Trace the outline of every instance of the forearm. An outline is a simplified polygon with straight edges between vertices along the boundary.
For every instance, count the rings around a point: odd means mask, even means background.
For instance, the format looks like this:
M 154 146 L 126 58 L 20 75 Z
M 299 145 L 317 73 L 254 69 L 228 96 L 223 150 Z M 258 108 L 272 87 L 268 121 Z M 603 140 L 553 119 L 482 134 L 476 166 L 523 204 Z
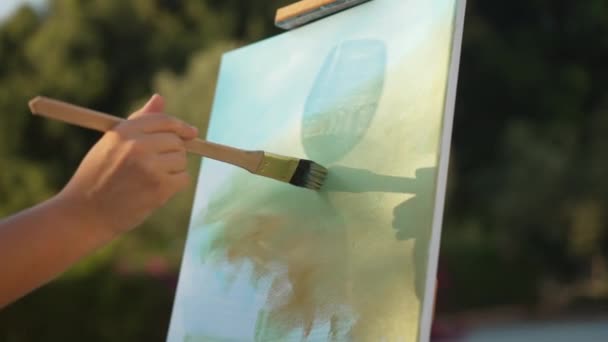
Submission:
M 0 308 L 9 304 L 61 274 L 82 257 L 108 242 L 113 238 L 104 232 L 91 218 L 87 212 L 78 207 L 78 205 L 58 197 L 52 199 L 0 222 L 0 249 L 2 257 L 0 261 Z

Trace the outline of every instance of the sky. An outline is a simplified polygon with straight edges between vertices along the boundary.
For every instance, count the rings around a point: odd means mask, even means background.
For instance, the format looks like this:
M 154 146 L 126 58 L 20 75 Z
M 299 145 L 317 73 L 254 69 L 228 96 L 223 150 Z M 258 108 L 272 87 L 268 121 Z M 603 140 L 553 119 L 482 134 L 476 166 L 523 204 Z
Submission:
M 11 15 L 21 4 L 28 3 L 36 5 L 40 5 L 44 4 L 47 0 L 0 0 L 0 20 L 4 20 L 6 17 Z

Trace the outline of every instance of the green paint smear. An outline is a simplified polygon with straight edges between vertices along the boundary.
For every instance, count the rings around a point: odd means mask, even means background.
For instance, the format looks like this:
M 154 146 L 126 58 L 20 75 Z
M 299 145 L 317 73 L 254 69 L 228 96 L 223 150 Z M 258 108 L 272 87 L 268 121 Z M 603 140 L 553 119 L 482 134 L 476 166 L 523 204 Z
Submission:
M 324 192 L 318 193 L 273 183 L 263 183 L 264 190 L 259 192 L 261 184 L 256 184 L 252 193 L 242 194 L 239 202 L 230 200 L 233 196 L 222 196 L 212 203 L 205 223 L 222 222 L 223 227 L 212 240 L 210 251 L 214 254 L 217 263 L 241 264 L 246 262 L 254 266 L 252 285 L 257 285 L 260 279 L 272 279 L 272 287 L 267 299 L 267 309 L 258 319 L 257 340 L 281 340 L 294 330 L 302 329 L 305 336 L 310 334 L 316 322 L 335 322 L 334 326 L 352 325 L 350 332 L 360 336 L 380 336 L 366 330 L 374 321 L 381 320 L 392 293 L 400 294 L 413 286 L 419 298 L 423 295 L 426 258 L 431 222 L 435 169 L 420 169 L 415 179 L 377 175 L 368 171 L 334 166 Z M 346 219 L 340 209 L 346 207 L 354 214 L 368 211 L 378 190 L 417 195 L 401 203 L 393 209 L 392 232 L 379 231 L 387 228 L 374 225 L 374 221 L 353 222 L 353 218 Z M 375 241 L 375 234 L 382 235 L 392 234 L 394 241 L 415 241 L 414 253 L 396 253 L 397 257 L 388 259 L 383 251 L 405 249 L 401 244 L 382 245 Z M 413 256 L 415 265 L 414 276 L 408 276 L 408 263 Z M 367 199 L 351 201 L 353 195 Z M 251 177 L 244 177 L 239 180 L 246 184 Z M 361 254 L 355 263 L 352 255 L 357 253 Z M 239 183 L 235 185 L 235 195 L 240 187 Z M 353 317 L 359 318 L 353 323 Z

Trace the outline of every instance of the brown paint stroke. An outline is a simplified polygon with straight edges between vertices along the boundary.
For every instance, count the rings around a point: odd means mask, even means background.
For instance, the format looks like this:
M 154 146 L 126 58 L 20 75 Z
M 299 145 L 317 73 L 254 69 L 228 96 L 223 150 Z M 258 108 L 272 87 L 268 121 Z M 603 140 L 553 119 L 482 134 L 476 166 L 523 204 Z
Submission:
M 204 223 L 220 222 L 223 227 L 213 241 L 210 252 L 222 254 L 221 261 L 236 265 L 250 262 L 254 270 L 252 284 L 263 278 L 272 281 L 266 304 L 267 323 L 260 327 L 259 336 L 281 340 L 294 331 L 301 330 L 304 339 L 337 341 L 345 336 L 354 341 L 369 341 L 385 336 L 393 336 L 404 328 L 398 324 L 400 318 L 417 317 L 418 309 L 409 298 L 414 291 L 421 295 L 420 280 L 424 278 L 423 269 L 430 228 L 434 168 L 419 173 L 418 180 L 413 179 L 375 175 L 368 172 L 335 168 L 326 193 L 320 194 L 272 184 L 246 181 L 233 183 L 234 189 L 250 189 L 239 195 L 239 201 L 228 201 L 236 194 L 219 196 L 210 206 Z M 383 192 L 393 192 L 406 199 L 394 208 L 382 208 Z M 313 327 L 329 322 L 331 328 L 328 336 L 314 336 Z M 370 208 L 378 208 L 375 213 L 370 213 Z M 350 213 L 346 219 L 342 212 Z

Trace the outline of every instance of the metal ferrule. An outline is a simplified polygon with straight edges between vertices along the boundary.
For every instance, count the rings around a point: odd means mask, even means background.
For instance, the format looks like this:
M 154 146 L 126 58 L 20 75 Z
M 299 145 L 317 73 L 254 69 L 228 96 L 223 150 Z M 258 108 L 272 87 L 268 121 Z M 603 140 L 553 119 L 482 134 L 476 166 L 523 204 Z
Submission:
M 290 182 L 299 164 L 299 159 L 282 156 L 266 152 L 264 152 L 264 158 L 257 171 L 256 174 L 281 181 L 286 182 Z

